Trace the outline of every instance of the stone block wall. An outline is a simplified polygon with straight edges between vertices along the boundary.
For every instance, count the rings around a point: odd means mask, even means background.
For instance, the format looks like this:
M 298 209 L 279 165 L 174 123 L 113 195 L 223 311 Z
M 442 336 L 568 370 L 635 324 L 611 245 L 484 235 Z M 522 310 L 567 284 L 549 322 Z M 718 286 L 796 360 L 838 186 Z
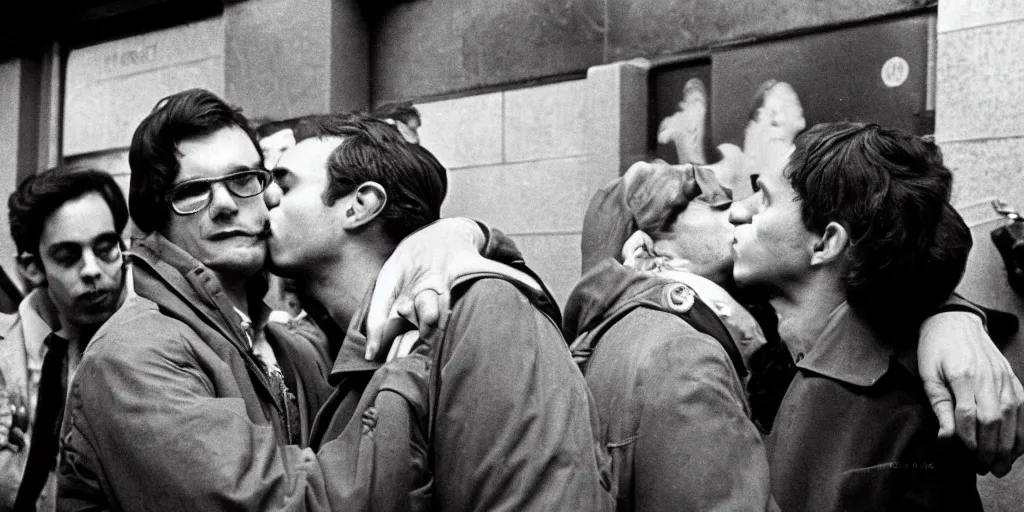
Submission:
M 954 202 L 959 205 L 967 205 L 994 195 L 1024 208 L 1024 103 L 1019 96 L 1024 80 L 1024 3 L 1014 0 L 945 0 L 939 3 L 937 46 L 936 137 L 949 164 L 957 174 Z
M 581 274 L 580 233 L 587 204 L 596 190 L 613 178 L 644 151 L 644 136 L 625 129 L 646 127 L 646 63 L 630 62 L 593 67 L 587 78 L 417 105 L 422 115 L 421 142 L 449 169 L 449 192 L 441 213 L 445 216 L 464 216 L 481 220 L 511 236 L 526 257 L 528 263 L 539 273 L 562 305 Z
M 958 290 L 967 298 L 1012 312 L 1024 320 L 1024 298 L 1017 295 L 1007 286 L 1004 266 L 990 239 L 990 231 L 1004 223 L 989 206 L 989 201 L 996 196 L 1024 210 L 1024 102 L 1019 99 L 1024 77 L 1024 3 L 1017 0 L 941 0 L 939 4 L 937 27 L 936 94 L 936 138 L 942 148 L 946 163 L 954 172 L 954 203 L 972 228 L 974 243 L 966 274 Z M 1002 511 L 1018 510 L 1024 501 L 1024 463 L 1018 460 L 1013 472 L 1001 479 L 979 477 L 979 486 L 986 510 Z M 1006 352 L 1018 375 L 1024 375 L 1024 334 L 1019 333 Z

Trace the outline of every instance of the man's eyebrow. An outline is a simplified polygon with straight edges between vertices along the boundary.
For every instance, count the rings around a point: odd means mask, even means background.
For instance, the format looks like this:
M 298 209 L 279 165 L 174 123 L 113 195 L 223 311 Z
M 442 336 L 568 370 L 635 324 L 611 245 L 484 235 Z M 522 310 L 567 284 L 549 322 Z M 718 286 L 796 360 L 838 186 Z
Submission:
M 90 240 L 85 241 L 71 240 L 61 240 L 53 243 L 48 247 L 47 252 L 51 252 L 57 250 L 76 247 L 86 244 L 90 244 L 100 241 L 115 241 L 120 240 L 120 236 L 114 231 L 107 231 L 96 235 Z
M 76 249 L 82 245 L 76 242 L 70 241 L 61 241 L 50 245 L 47 249 L 46 252 L 52 256 L 53 255 L 60 251 Z

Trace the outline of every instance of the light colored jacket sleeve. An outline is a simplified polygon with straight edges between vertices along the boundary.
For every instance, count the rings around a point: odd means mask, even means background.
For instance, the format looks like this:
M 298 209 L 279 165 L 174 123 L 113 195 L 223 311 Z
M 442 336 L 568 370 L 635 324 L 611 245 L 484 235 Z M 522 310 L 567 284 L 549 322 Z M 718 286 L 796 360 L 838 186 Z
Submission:
M 717 341 L 703 334 L 690 334 L 700 339 L 664 344 L 645 363 L 641 386 L 645 391 L 634 459 L 635 510 L 639 512 L 687 510 L 762 511 L 768 507 L 770 487 L 766 450 L 758 430 L 749 418 L 741 383 L 727 354 Z

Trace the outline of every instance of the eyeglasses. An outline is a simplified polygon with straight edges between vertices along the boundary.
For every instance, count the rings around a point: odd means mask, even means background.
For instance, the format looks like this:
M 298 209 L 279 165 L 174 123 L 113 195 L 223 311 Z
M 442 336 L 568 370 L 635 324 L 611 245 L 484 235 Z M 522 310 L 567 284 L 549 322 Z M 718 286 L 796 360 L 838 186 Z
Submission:
M 212 199 L 212 184 L 217 183 L 222 183 L 231 195 L 240 198 L 249 198 L 264 192 L 271 182 L 272 176 L 270 172 L 262 169 L 251 169 L 215 178 L 198 178 L 182 182 L 173 187 L 166 197 L 172 208 L 178 215 L 189 215 L 199 212 L 208 206 Z

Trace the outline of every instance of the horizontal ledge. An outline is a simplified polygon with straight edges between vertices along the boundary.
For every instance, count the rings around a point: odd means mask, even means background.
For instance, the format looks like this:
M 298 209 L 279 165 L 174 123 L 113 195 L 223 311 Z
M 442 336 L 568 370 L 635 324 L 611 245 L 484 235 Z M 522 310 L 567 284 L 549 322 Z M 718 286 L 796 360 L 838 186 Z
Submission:
M 949 29 L 943 30 L 940 28 L 937 29 L 937 35 L 941 36 L 947 34 L 953 34 L 969 30 L 983 28 L 994 27 L 1008 24 L 1024 22 L 1024 18 L 1015 18 L 1015 19 L 996 21 L 998 22 L 987 23 L 975 25 L 969 25 L 953 29 Z

